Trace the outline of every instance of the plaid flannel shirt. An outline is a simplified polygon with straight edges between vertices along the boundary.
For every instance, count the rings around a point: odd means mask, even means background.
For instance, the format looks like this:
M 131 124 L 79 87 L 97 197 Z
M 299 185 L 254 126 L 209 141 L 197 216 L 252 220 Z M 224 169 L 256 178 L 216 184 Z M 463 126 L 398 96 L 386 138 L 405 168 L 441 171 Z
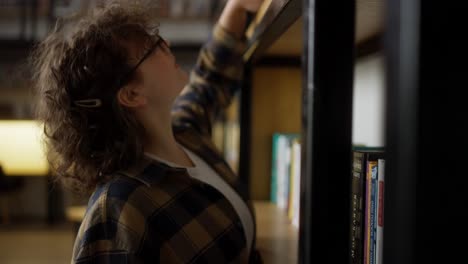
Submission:
M 171 167 L 154 160 L 145 159 L 128 170 L 119 172 L 107 183 L 97 186 L 89 200 L 86 213 L 76 237 L 73 252 L 72 263 L 110 263 L 114 264 L 127 263 L 262 263 L 261 256 L 255 248 L 255 231 L 250 256 L 247 256 L 247 245 L 242 223 L 229 201 L 217 190 L 209 185 L 190 177 L 185 169 Z M 211 125 L 216 114 L 228 106 L 233 96 L 240 85 L 243 69 L 242 53 L 245 48 L 245 42 L 235 38 L 217 25 L 214 30 L 211 39 L 203 46 L 195 67 L 191 73 L 189 83 L 176 100 L 172 111 L 174 134 L 178 142 L 204 159 L 246 202 L 255 220 L 255 214 L 246 190 L 211 140 Z

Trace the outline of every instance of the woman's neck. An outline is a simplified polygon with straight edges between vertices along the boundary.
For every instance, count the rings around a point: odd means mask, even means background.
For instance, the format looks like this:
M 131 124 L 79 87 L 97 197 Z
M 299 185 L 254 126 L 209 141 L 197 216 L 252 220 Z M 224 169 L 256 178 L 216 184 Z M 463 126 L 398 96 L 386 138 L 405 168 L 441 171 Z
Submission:
M 171 162 L 177 164 L 181 165 L 185 167 L 190 167 L 195 166 L 191 160 L 180 145 L 179 145 L 174 136 L 170 117 L 168 118 L 158 118 L 154 116 L 151 118 L 147 118 L 143 119 L 143 124 L 145 128 L 145 142 L 144 151 Z

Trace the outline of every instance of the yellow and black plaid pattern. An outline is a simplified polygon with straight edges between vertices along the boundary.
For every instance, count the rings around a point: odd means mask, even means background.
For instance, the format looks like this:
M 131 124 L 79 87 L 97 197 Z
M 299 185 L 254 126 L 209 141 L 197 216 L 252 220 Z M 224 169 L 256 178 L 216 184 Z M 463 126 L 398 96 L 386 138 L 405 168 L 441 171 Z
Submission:
M 204 45 L 200 53 L 195 67 L 190 74 L 190 83 L 184 89 L 176 100 L 172 113 L 174 126 L 185 126 L 189 125 L 196 129 L 203 135 L 209 137 L 211 134 L 211 128 L 212 122 L 218 113 L 227 107 L 231 102 L 234 94 L 238 91 L 243 72 L 243 64 L 242 55 L 246 45 L 244 41 L 240 41 L 229 34 L 218 25 L 214 29 L 211 40 Z
M 98 188 L 91 198 L 88 209 L 76 242 L 74 260 L 78 263 L 247 263 L 247 255 L 246 243 L 241 222 L 231 205 L 217 190 L 210 186 L 190 177 L 184 170 L 172 168 L 158 162 L 149 162 L 138 175 L 127 174 L 116 178 Z
M 226 198 L 216 189 L 189 176 L 185 169 L 174 168 L 153 160 L 145 160 L 126 171 L 119 172 L 111 181 L 97 187 L 89 201 L 87 211 L 75 241 L 72 263 L 261 263 L 261 258 L 255 248 L 255 240 L 249 257 L 242 223 L 234 209 Z M 242 71 L 242 54 L 245 44 L 231 36 L 220 27 L 216 26 L 211 40 L 203 46 L 195 68 L 192 72 L 190 81 L 176 101 L 172 112 L 174 133 L 178 142 L 201 157 L 244 198 L 254 216 L 252 205 L 248 200 L 245 186 L 241 184 L 234 173 L 211 141 L 211 125 L 214 117 L 229 104 L 233 95 L 239 87 Z

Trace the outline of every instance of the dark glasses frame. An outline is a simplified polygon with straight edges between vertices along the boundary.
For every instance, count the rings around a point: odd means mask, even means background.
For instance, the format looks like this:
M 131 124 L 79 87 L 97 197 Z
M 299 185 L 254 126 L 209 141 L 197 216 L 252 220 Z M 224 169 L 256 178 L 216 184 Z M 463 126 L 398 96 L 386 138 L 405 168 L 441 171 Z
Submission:
M 167 43 L 161 36 L 157 36 L 158 39 L 157 39 L 151 47 L 143 56 L 138 62 L 135 66 L 134 66 L 126 73 L 120 78 L 118 79 L 117 84 L 117 88 L 120 88 L 127 83 L 130 78 L 139 66 L 139 65 L 143 63 L 155 49 L 163 44 L 163 45 L 167 45 Z
M 149 50 L 145 52 L 141 59 L 126 73 L 122 77 L 117 80 L 116 84 L 116 88 L 119 89 L 128 82 L 130 78 L 134 73 L 139 66 L 143 63 L 156 48 L 163 45 L 168 48 L 170 47 L 165 40 L 161 36 L 157 35 L 157 40 L 152 45 Z M 74 105 L 83 108 L 99 108 L 103 103 L 102 99 L 96 98 L 77 100 L 73 101 Z

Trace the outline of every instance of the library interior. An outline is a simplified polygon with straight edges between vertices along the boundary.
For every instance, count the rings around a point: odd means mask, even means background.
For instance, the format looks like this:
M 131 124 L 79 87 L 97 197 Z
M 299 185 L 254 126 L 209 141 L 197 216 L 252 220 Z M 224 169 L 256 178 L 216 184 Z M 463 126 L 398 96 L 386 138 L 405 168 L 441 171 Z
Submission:
M 0 0 L 0 264 L 111 263 L 325 263 L 370 264 L 464 263 L 466 243 L 454 242 L 468 237 L 467 217 L 463 209 L 468 206 L 468 184 L 464 164 L 468 157 L 468 105 L 464 96 L 467 44 L 462 32 L 466 32 L 465 10 L 452 3 L 429 0 L 356 0 L 346 1 L 300 0 Z M 148 97 L 138 106 L 132 105 L 133 88 L 149 84 L 142 81 L 151 60 L 155 66 L 163 48 L 169 47 L 178 71 L 185 72 L 187 79 L 174 101 L 168 121 L 177 152 L 150 149 L 150 141 L 142 141 L 147 135 L 145 111 L 164 111 L 151 105 L 166 102 Z M 72 42 L 78 31 L 70 25 L 85 18 L 107 14 L 113 4 L 119 7 L 126 20 L 115 20 L 124 30 L 103 29 L 86 43 Z M 138 10 L 157 22 L 157 32 L 149 37 L 152 47 L 137 64 L 132 58 L 118 64 L 127 54 L 116 52 L 119 47 L 130 53 L 136 46 L 126 40 L 146 34 L 145 18 L 132 18 L 130 10 Z M 105 100 L 90 89 L 103 89 L 103 79 L 121 85 L 112 91 L 104 90 Z M 110 68 L 94 75 L 88 69 L 90 63 Z M 107 24 L 94 17 L 92 23 L 87 30 Z M 99 60 L 100 52 L 111 55 L 112 62 Z M 74 58 L 71 54 L 76 45 L 85 45 Z M 38 63 L 40 48 L 49 60 Z M 47 37 L 60 31 L 61 41 Z M 122 77 L 116 75 L 131 67 L 133 71 Z M 100 38 L 115 43 L 92 44 Z M 101 129 L 93 122 L 102 122 L 109 127 Z M 63 54 L 44 49 L 47 40 L 51 48 Z M 231 29 L 241 27 L 238 36 Z

